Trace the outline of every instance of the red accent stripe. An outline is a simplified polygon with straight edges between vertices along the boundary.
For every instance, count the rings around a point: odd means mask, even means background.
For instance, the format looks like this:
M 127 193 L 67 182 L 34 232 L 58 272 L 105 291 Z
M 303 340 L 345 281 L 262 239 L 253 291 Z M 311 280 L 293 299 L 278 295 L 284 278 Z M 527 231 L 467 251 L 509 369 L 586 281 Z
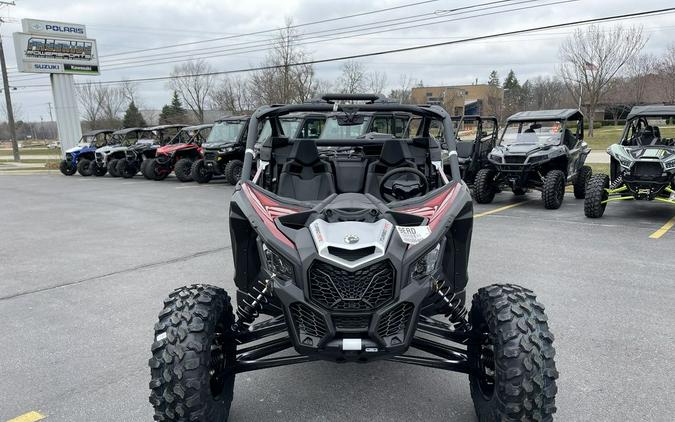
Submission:
M 451 205 L 458 194 L 460 189 L 460 184 L 456 183 L 454 187 L 438 195 L 433 197 L 420 206 L 399 210 L 402 212 L 416 215 L 428 219 L 428 226 L 433 230 L 440 222 L 444 214 Z
M 294 244 L 278 229 L 274 221 L 278 217 L 295 213 L 301 210 L 297 208 L 285 207 L 276 201 L 244 184 L 243 183 L 242 189 L 258 215 L 262 220 L 268 230 L 280 241 L 289 247 L 294 248 Z

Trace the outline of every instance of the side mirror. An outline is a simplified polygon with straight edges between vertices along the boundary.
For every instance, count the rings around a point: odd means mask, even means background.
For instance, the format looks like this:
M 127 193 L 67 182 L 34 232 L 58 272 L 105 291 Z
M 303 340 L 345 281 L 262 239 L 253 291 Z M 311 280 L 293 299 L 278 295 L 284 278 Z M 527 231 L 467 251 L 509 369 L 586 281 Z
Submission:
M 363 124 L 364 120 L 364 116 L 360 115 L 352 114 L 345 114 L 336 116 L 336 120 L 339 126 L 352 126 L 359 125 Z

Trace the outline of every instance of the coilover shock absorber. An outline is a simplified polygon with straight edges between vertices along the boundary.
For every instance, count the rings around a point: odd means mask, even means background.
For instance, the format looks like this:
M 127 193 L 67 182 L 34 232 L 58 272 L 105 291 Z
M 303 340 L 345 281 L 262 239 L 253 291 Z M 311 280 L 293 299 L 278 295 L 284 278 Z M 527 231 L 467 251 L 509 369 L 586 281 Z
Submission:
M 609 188 L 610 189 L 616 189 L 623 185 L 623 176 L 621 175 L 619 175 L 615 180 L 610 183 Z
M 273 273 L 268 280 L 258 280 L 256 284 L 252 287 L 251 292 L 247 292 L 241 303 L 238 307 L 236 313 L 237 319 L 232 328 L 236 331 L 247 329 L 249 325 L 253 323 L 258 316 L 264 305 L 268 303 L 272 290 L 274 275 Z
M 432 287 L 435 293 L 437 293 L 447 306 L 445 314 L 456 329 L 469 331 L 471 328 L 466 318 L 468 312 L 461 298 L 456 295 L 450 286 L 448 286 L 445 280 L 433 279 L 432 280 Z

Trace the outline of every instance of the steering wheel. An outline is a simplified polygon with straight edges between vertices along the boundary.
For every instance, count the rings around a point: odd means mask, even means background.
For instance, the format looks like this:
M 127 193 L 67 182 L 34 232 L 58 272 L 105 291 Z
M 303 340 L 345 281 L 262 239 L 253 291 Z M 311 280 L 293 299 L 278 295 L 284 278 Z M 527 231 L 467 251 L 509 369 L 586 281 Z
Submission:
M 381 197 L 389 202 L 408 199 L 425 195 L 429 190 L 429 185 L 426 176 L 417 169 L 409 167 L 401 167 L 387 172 L 381 180 L 379 188 Z M 411 180 L 407 177 L 403 177 L 403 181 L 401 177 L 396 177 L 403 175 L 413 175 L 418 180 Z

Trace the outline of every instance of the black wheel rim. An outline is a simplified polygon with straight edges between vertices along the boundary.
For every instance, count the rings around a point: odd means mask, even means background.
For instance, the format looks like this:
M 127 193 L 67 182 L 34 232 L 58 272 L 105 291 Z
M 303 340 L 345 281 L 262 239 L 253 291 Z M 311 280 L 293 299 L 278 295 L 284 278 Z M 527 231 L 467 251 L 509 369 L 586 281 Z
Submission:
M 240 180 L 242 172 L 242 167 L 240 166 L 236 166 L 233 173 L 236 181 Z
M 483 333 L 483 341 L 480 346 L 480 352 L 477 361 L 478 385 L 483 396 L 488 400 L 494 395 L 495 389 L 495 383 L 496 371 L 494 353 L 494 346 L 488 333 Z
M 219 323 L 214 334 L 214 338 L 210 348 L 210 362 L 209 367 L 211 395 L 215 398 L 219 397 L 222 394 L 228 379 L 231 375 L 226 372 L 229 362 L 227 346 L 228 340 L 224 323 Z

